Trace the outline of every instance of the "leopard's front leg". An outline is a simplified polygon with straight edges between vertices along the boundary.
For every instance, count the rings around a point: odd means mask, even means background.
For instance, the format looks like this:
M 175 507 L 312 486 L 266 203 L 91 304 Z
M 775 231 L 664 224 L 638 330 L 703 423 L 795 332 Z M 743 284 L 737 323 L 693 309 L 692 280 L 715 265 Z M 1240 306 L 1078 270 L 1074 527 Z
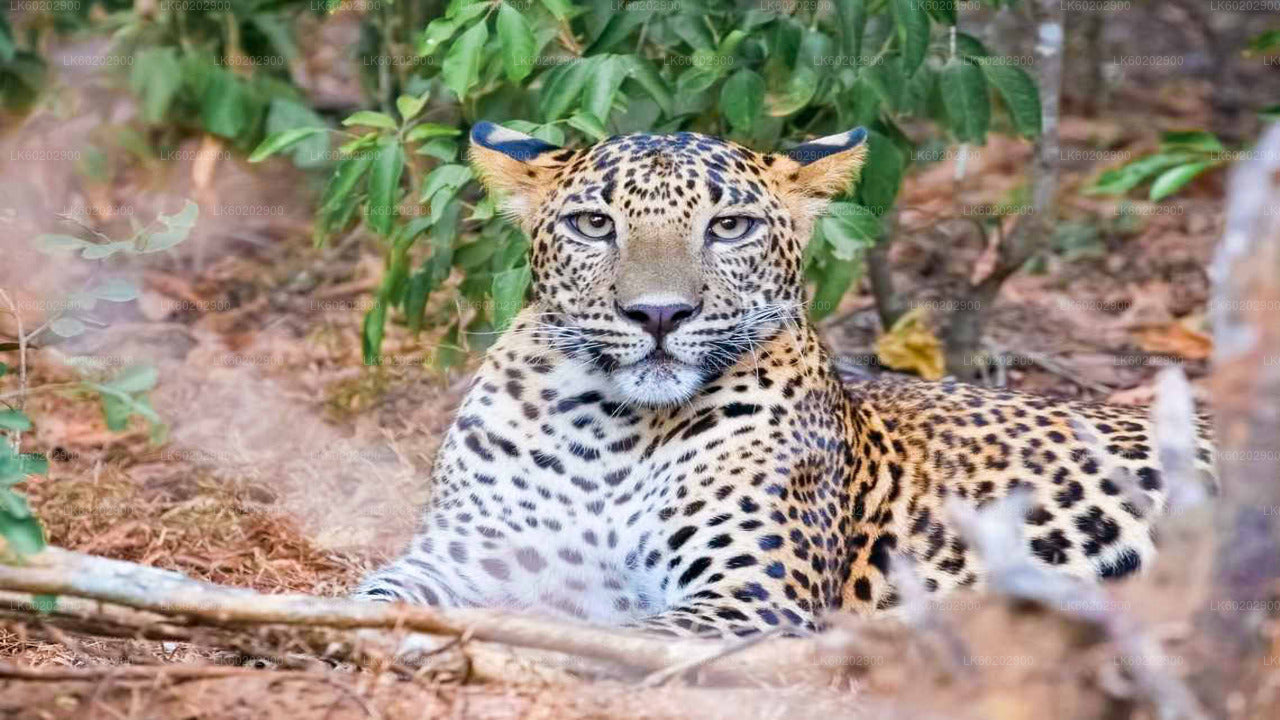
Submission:
M 669 635 L 705 638 L 741 637 L 768 631 L 780 631 L 786 634 L 807 634 L 815 630 L 815 622 L 810 612 L 776 605 L 768 606 L 747 605 L 731 598 L 716 600 L 702 600 L 680 605 L 637 621 L 633 626 L 648 631 Z

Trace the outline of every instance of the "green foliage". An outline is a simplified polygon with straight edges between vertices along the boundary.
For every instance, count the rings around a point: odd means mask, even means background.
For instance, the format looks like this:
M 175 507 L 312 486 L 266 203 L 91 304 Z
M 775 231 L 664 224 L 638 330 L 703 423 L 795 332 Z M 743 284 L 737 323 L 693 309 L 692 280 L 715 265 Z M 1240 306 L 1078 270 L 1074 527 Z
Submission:
M 0 13 L 0 110 L 23 112 L 29 109 L 35 102 L 47 81 L 48 69 L 47 63 L 33 50 L 24 46 L 8 19 L 7 13 Z M 36 47 L 33 42 L 30 47 Z
M 259 143 L 265 134 L 287 127 L 323 127 L 323 121 L 305 105 L 303 96 L 291 84 L 289 66 L 299 55 L 294 30 L 296 16 L 304 11 L 322 9 L 313 2 L 289 0 L 266 3 L 251 0 L 229 0 L 225 2 L 165 2 L 152 14 L 123 8 L 107 21 L 114 31 L 111 53 L 127 58 L 128 85 L 140 102 L 140 118 L 146 126 L 180 132 L 205 132 L 224 138 L 233 146 L 245 150 Z M 318 134 L 306 157 L 294 156 L 300 166 L 311 166 L 328 151 L 327 138 Z
M 0 440 L 0 536 L 6 541 L 9 551 L 21 556 L 37 553 L 44 547 L 45 541 L 42 527 L 31 511 L 25 497 L 12 487 L 24 481 L 31 475 L 45 475 L 49 464 L 43 456 L 32 453 L 21 453 L 16 450 L 16 444 L 7 440 Z M 0 411 L 0 428 L 13 437 L 31 428 L 31 422 L 21 411 L 11 409 Z
M 1151 201 L 1160 201 L 1175 194 L 1204 172 L 1228 164 L 1231 156 L 1217 137 L 1206 131 L 1195 130 L 1164 133 L 1157 152 L 1134 160 L 1103 173 L 1087 191 L 1093 194 L 1122 196 L 1146 183 L 1151 183 L 1148 195 Z
M 20 409 L 26 394 L 44 389 L 38 387 L 0 393 L 0 536 L 6 540 L 8 549 L 20 556 L 36 553 L 44 546 L 43 530 L 37 518 L 32 514 L 25 497 L 13 488 L 30 476 L 47 474 L 48 462 L 41 454 L 19 452 L 20 437 L 34 427 L 30 418 Z M 113 373 L 93 359 L 72 357 L 67 361 L 80 371 L 82 379 L 63 388 L 68 392 L 98 400 L 107 427 L 114 432 L 125 430 L 131 418 L 137 415 L 149 425 L 153 442 L 161 442 L 166 428 L 148 398 L 159 377 L 155 366 L 133 365 Z M 126 303 L 138 298 L 138 287 L 124 278 L 96 279 L 100 273 L 94 272 L 82 288 L 48 304 L 54 310 L 19 343 L 7 343 L 0 347 L 19 364 L 27 360 L 21 352 L 23 342 L 49 346 L 81 335 L 102 324 L 93 315 L 99 303 Z M 198 215 L 198 205 L 188 200 L 181 211 L 172 216 L 160 215 L 153 224 L 138 228 L 128 240 L 116 241 L 98 237 L 90 241 L 75 235 L 47 234 L 35 238 L 36 248 L 51 255 L 77 255 L 83 260 L 101 263 L 118 254 L 142 256 L 170 249 L 187 239 Z M 12 361 L 0 363 L 0 379 L 11 375 Z
M 802 141 L 864 125 L 870 130 L 870 157 L 860 187 L 837 203 L 835 214 L 821 223 L 808 250 L 808 276 L 815 286 L 814 314 L 830 311 L 859 274 L 861 251 L 884 238 L 881 219 L 895 201 L 914 149 L 899 124 L 925 118 L 949 140 L 982 144 L 993 125 L 1033 138 L 1039 132 L 1040 106 L 1035 84 L 1022 68 L 989 54 L 977 39 L 952 31 L 958 9 L 954 2 L 920 3 L 913 0 L 846 0 L 833 7 L 800 5 L 792 15 L 721 2 L 694 2 L 660 14 L 605 0 L 521 2 L 502 0 L 452 0 L 411 39 L 423 61 L 379 80 L 379 109 L 356 112 L 343 123 L 349 134 L 317 212 L 316 241 L 321 244 L 359 219 L 385 243 L 386 275 L 363 326 L 365 361 L 377 363 L 387 321 L 401 321 L 415 331 L 434 321 L 449 324 L 437 364 L 450 365 L 459 347 L 472 347 L 493 328 L 503 329 L 521 305 L 529 282 L 525 240 L 487 201 L 468 168 L 459 161 L 459 134 L 481 118 L 557 143 L 588 143 L 618 133 L 694 131 L 726 136 L 763 150 L 783 150 Z M 456 291 L 476 312 L 470 317 L 427 318 L 429 296 L 456 272 Z M 313 135 L 283 126 L 259 144 L 254 161 L 285 150 Z M 407 26 L 385 15 L 371 20 L 384 44 Z M 457 125 L 414 122 L 429 110 L 435 118 L 461 118 Z M 995 117 L 995 107 L 1005 107 L 1008 121 Z

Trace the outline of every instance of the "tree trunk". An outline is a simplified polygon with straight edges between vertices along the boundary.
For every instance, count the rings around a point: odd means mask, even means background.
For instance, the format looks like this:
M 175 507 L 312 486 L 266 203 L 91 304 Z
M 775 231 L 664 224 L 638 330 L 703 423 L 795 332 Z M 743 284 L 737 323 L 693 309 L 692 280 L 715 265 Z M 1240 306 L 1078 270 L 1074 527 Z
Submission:
M 951 317 L 946 339 L 947 369 L 960 380 L 972 381 L 981 375 L 979 364 L 973 360 L 981 354 L 981 343 L 985 325 L 1003 282 L 1046 245 L 1055 217 L 1060 162 L 1059 125 L 1064 43 L 1064 10 L 1061 0 L 1036 0 L 1037 45 L 1038 77 L 1042 106 L 1042 133 L 1036 141 L 1032 172 L 1031 208 L 1019 220 L 1001 244 L 996 265 L 987 278 L 970 287 L 966 297 L 961 299 Z
M 1280 127 L 1271 127 L 1250 158 L 1235 169 L 1230 184 L 1226 231 L 1211 269 L 1214 287 L 1210 310 L 1215 336 L 1215 368 L 1212 381 L 1222 493 L 1216 514 L 1217 549 L 1211 600 L 1201 619 L 1201 634 L 1213 644 L 1215 662 L 1205 664 L 1221 675 L 1216 682 L 1204 679 L 1205 693 L 1229 693 L 1249 706 L 1232 712 L 1239 717 L 1277 717 L 1280 712 L 1274 693 L 1267 694 L 1264 683 L 1276 660 L 1267 628 L 1280 600 L 1280 214 Z M 1228 698 L 1206 696 L 1206 700 L 1224 709 Z

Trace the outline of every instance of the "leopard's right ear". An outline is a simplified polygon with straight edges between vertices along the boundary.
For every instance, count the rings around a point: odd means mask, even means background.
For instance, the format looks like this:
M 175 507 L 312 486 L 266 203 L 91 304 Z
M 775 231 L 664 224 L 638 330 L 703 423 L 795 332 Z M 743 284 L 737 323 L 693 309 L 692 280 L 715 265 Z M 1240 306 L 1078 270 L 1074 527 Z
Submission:
M 526 219 L 550 187 L 550 177 L 575 155 L 577 151 L 560 147 L 523 133 L 485 121 L 475 123 L 471 131 L 470 159 L 480 178 L 503 211 L 521 220 Z

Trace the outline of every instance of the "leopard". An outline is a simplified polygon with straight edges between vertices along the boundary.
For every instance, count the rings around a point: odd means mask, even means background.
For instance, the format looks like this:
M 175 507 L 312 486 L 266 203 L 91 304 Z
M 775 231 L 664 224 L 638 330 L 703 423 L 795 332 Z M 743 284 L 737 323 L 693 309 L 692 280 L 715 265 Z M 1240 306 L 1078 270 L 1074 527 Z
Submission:
M 832 201 L 853 189 L 868 155 L 868 131 L 859 127 L 771 154 L 699 133 L 619 135 L 582 148 L 566 148 L 494 123 L 478 122 L 470 132 L 470 161 L 499 208 L 528 238 L 528 292 L 513 320 L 481 360 L 433 462 L 431 496 L 406 552 L 367 576 L 353 594 L 359 599 L 458 608 L 493 608 L 682 636 L 736 637 L 768 632 L 815 633 L 838 611 L 870 618 L 895 611 L 903 597 L 890 565 L 907 562 L 929 599 L 988 585 L 987 563 L 971 548 L 948 503 L 977 509 L 1019 492 L 1027 498 L 1018 549 L 1034 566 L 1089 582 L 1127 577 L 1150 567 L 1156 552 L 1155 521 L 1169 510 L 1170 489 L 1147 410 L 960 383 L 846 377 L 811 319 L 806 294 L 806 246 Z M 1215 485 L 1210 420 L 1199 415 L 1194 455 L 1197 482 Z

